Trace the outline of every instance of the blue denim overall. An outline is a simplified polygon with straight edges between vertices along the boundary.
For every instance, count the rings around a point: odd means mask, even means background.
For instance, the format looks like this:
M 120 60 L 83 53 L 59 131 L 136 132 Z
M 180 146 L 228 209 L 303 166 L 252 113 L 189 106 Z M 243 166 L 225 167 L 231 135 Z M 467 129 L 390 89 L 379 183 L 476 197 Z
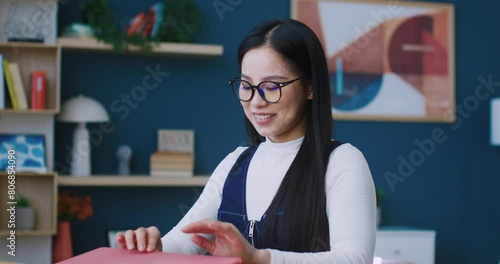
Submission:
M 228 175 L 223 188 L 221 204 L 218 211 L 217 217 L 219 221 L 232 223 L 253 246 L 258 249 L 260 248 L 260 232 L 262 223 L 266 216 L 265 212 L 259 221 L 253 220 L 249 220 L 247 216 L 246 203 L 246 185 L 247 173 L 250 162 L 258 146 L 258 145 L 247 148 L 238 158 Z M 330 152 L 342 144 L 340 141 L 332 141 L 330 148 Z M 276 222 L 279 224 L 283 213 L 283 208 L 281 207 L 278 211 L 278 218 Z

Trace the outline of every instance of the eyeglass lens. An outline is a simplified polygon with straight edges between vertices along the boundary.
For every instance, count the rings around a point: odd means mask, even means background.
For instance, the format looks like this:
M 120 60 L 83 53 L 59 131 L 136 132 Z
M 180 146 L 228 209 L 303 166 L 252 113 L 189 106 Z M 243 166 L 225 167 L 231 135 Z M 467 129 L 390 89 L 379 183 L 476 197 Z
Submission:
M 259 91 L 258 91 L 261 96 L 268 102 L 276 102 L 280 99 L 281 93 L 279 86 L 275 83 L 271 82 L 263 82 L 258 87 Z M 239 80 L 234 80 L 232 86 L 233 90 L 235 94 L 240 100 L 244 101 L 248 101 L 252 98 L 253 90 L 252 86 L 248 82 Z

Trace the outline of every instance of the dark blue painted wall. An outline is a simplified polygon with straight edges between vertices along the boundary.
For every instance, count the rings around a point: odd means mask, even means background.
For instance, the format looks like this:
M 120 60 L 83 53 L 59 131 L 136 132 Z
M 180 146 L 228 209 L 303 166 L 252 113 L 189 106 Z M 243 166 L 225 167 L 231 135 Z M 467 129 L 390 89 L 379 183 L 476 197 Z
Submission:
M 103 141 L 93 148 L 93 170 L 95 174 L 115 174 L 117 163 L 114 153 L 120 144 L 128 144 L 134 149 L 133 172 L 139 174 L 148 174 L 149 155 L 156 149 L 156 133 L 159 128 L 194 129 L 196 139 L 196 174 L 209 174 L 223 157 L 237 146 L 246 142 L 242 114 L 239 103 L 233 98 L 226 81 L 237 73 L 236 52 L 239 42 L 254 24 L 273 17 L 289 17 L 290 0 L 262 1 L 243 1 L 220 19 L 211 2 L 198 0 L 198 4 L 203 14 L 201 32 L 195 36 L 195 42 L 222 44 L 225 51 L 223 56 L 211 59 L 194 59 L 153 56 L 128 56 L 108 54 L 64 52 L 62 60 L 62 101 L 81 93 L 99 100 L 108 110 L 115 130 L 103 136 Z M 370 165 L 376 185 L 386 190 L 386 199 L 383 205 L 383 225 L 406 225 L 437 230 L 436 263 L 497 263 L 500 259 L 500 149 L 489 145 L 489 99 L 464 108 L 459 116 L 460 122 L 453 125 L 443 124 L 335 121 L 335 137 L 343 141 L 350 142 L 362 150 Z M 75 254 L 106 245 L 105 229 L 158 225 L 164 234 L 183 216 L 183 207 L 191 205 L 201 190 L 197 188 L 65 188 L 92 195 L 96 211 L 95 216 L 83 222 L 73 222 Z M 477 2 L 458 0 L 452 2 L 456 9 L 456 65 L 457 105 L 474 102 L 480 76 L 500 82 L 500 33 L 499 2 L 493 0 Z M 446 137 L 413 173 L 391 191 L 384 177 L 387 171 L 397 173 L 400 155 L 407 159 L 417 147 L 414 141 L 431 138 L 434 129 L 441 129 Z M 152 91 L 124 118 L 124 110 L 114 111 L 110 105 L 124 94 L 130 94 L 135 86 L 141 84 L 147 68 L 157 66 L 170 74 L 157 89 Z M 65 146 L 70 146 L 73 126 L 59 122 L 56 126 L 56 160 L 64 164 L 68 152 Z M 120 18 L 131 16 L 155 1 L 110 1 Z M 60 7 L 59 23 L 61 27 L 79 18 L 81 1 L 74 0 Z M 498 97 L 500 92 L 498 88 L 491 96 Z M 99 129 L 94 124 L 90 129 Z

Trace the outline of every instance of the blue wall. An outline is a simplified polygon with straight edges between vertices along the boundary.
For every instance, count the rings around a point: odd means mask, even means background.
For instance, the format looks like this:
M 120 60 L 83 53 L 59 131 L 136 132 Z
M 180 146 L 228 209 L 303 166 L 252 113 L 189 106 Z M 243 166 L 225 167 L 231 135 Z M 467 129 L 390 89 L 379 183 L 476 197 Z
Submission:
M 115 174 L 117 163 L 114 153 L 120 144 L 128 144 L 134 149 L 133 172 L 139 174 L 148 174 L 149 155 L 156 149 L 156 133 L 159 128 L 194 129 L 196 139 L 196 174 L 209 174 L 223 157 L 237 146 L 246 142 L 242 113 L 239 103 L 233 98 L 226 81 L 238 73 L 235 55 L 239 42 L 252 26 L 261 21 L 276 17 L 289 17 L 290 0 L 262 1 L 243 1 L 230 12 L 225 12 L 222 21 L 210 2 L 197 0 L 203 15 L 201 32 L 195 37 L 195 42 L 220 44 L 224 45 L 224 56 L 211 59 L 192 59 L 155 56 L 128 56 L 109 54 L 64 52 L 62 62 L 62 101 L 81 93 L 97 99 L 105 105 L 116 130 L 104 136 L 102 142 L 93 148 L 93 170 L 95 174 Z M 370 165 L 376 185 L 387 191 L 383 206 L 383 225 L 406 225 L 437 230 L 436 263 L 497 263 L 500 259 L 500 172 L 500 149 L 489 146 L 489 100 L 479 100 L 477 107 L 468 107 L 458 118 L 462 121 L 453 125 L 441 124 L 335 121 L 335 138 L 349 142 L 362 150 Z M 196 188 L 64 188 L 93 196 L 96 214 L 85 222 L 73 222 L 75 254 L 106 245 L 105 229 L 157 225 L 164 234 L 183 216 L 183 208 L 192 204 L 202 189 Z M 478 3 L 462 0 L 451 1 L 456 7 L 456 66 L 457 104 L 462 105 L 474 98 L 480 75 L 500 83 L 500 34 L 498 13 L 500 2 L 492 0 Z M 434 129 L 442 129 L 446 137 L 415 171 L 392 191 L 384 177 L 386 171 L 397 173 L 400 155 L 407 158 L 417 147 L 413 141 L 430 138 Z M 110 105 L 124 94 L 130 94 L 134 86 L 141 84 L 147 66 L 156 67 L 171 73 L 158 88 L 149 92 L 144 100 L 123 119 L 123 111 L 113 111 Z M 56 123 L 56 160 L 64 164 L 71 142 L 73 125 Z M 120 17 L 128 17 L 150 5 L 153 1 L 114 1 L 109 1 Z M 60 7 L 59 23 L 61 27 L 79 18 L 81 1 L 74 0 Z M 491 97 L 500 96 L 498 88 Z

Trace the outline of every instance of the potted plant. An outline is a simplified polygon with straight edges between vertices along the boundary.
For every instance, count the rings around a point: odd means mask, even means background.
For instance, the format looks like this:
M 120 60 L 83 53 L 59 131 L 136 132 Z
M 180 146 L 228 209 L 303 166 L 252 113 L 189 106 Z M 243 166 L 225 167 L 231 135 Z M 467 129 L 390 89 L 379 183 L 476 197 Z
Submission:
M 381 222 L 381 216 L 382 212 L 381 209 L 381 205 L 383 201 L 384 197 L 384 193 L 383 189 L 379 188 L 376 188 L 376 203 L 377 207 L 376 214 L 376 226 L 379 227 Z
M 126 51 L 130 45 L 138 47 L 143 51 L 150 51 L 160 42 L 173 42 L 188 43 L 192 42 L 193 35 L 199 31 L 200 25 L 200 10 L 193 0 L 169 0 L 160 2 L 146 11 L 140 12 L 137 16 L 132 19 L 137 26 L 128 25 L 125 29 L 117 22 L 114 13 L 106 0 L 90 0 L 83 6 L 84 18 L 91 28 L 95 38 L 98 40 L 112 45 L 115 51 Z M 149 26 L 151 17 L 156 17 L 153 19 L 162 19 L 155 22 L 153 26 Z M 155 33 L 145 30 L 158 27 Z
M 17 204 L 16 213 L 16 229 L 19 230 L 33 230 L 35 226 L 35 213 L 34 208 L 31 207 L 28 198 L 24 196 L 19 196 L 16 200 Z

